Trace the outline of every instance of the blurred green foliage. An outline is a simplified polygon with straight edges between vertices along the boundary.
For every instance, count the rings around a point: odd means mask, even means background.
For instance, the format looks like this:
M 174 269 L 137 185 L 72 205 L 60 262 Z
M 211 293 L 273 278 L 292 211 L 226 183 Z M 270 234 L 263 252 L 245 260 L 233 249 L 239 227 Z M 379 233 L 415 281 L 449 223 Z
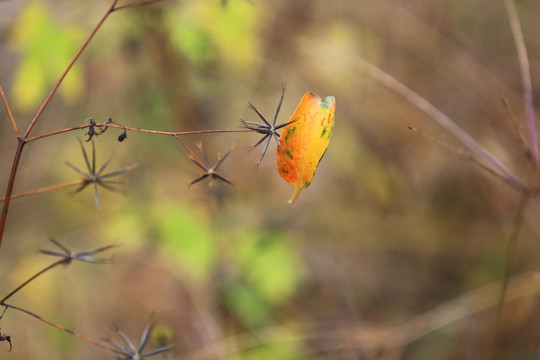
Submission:
M 198 279 L 208 276 L 214 262 L 216 249 L 212 236 L 212 232 L 210 224 L 187 207 L 179 203 L 161 203 L 155 210 L 152 222 L 158 231 L 158 235 L 160 240 L 160 247 L 166 257 L 169 257 L 181 267 L 186 272 L 190 275 Z M 141 213 L 141 217 L 146 216 Z
M 233 310 L 237 312 L 248 326 L 260 326 L 270 320 L 272 307 L 285 303 L 293 295 L 298 288 L 301 280 L 303 266 L 295 254 L 294 250 L 290 245 L 291 239 L 286 236 L 278 234 L 264 234 L 253 232 L 245 232 L 236 238 L 230 239 L 229 259 L 233 262 L 232 269 L 232 275 L 227 280 L 228 285 L 224 291 L 225 301 Z
M 218 60 L 226 66 L 238 70 L 253 67 L 260 51 L 259 42 L 260 27 L 264 20 L 265 4 L 256 5 L 246 1 L 231 1 L 225 8 L 221 8 L 214 3 L 209 2 L 189 1 L 184 5 L 166 13 L 167 23 L 170 29 L 172 44 L 177 48 L 195 65 L 204 65 L 211 61 Z M 238 49 L 249 49 L 249 51 L 238 51 Z

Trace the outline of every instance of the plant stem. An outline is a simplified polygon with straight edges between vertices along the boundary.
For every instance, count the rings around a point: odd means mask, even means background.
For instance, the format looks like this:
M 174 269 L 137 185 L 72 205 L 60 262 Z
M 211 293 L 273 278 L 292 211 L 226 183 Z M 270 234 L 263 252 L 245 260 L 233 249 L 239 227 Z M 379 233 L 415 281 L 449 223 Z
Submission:
M 522 228 L 523 218 L 523 214 L 530 198 L 528 191 L 523 191 L 520 200 L 513 224 L 512 231 L 507 243 L 505 255 L 502 283 L 500 293 L 497 304 L 496 313 L 492 330 L 490 345 L 488 349 L 488 359 L 494 357 L 497 352 L 497 348 L 501 316 L 507 293 L 508 285 L 508 281 L 512 267 L 512 261 L 516 253 L 519 236 Z
M 0 96 L 1 96 L 4 103 L 4 105 L 7 111 L 11 122 L 17 137 L 20 137 L 20 133 L 18 129 L 17 125 L 15 121 L 8 103 L 7 99 L 5 95 L 2 87 L 0 85 Z
M 85 180 L 84 179 L 80 179 L 71 182 L 60 184 L 50 186 L 32 190 L 12 195 L 11 198 L 12 199 L 29 196 L 46 192 L 55 190 L 74 186 L 83 184 Z M 0 202 L 5 200 L 5 198 L 0 198 Z
M 59 134 L 91 127 L 93 126 L 98 127 L 107 127 L 118 128 L 118 129 L 136 132 L 146 133 L 162 135 L 177 136 L 187 135 L 202 134 L 218 133 L 237 132 L 248 132 L 251 130 L 243 129 L 227 129 L 221 130 L 217 129 L 213 130 L 212 129 L 206 130 L 197 130 L 178 132 L 161 131 L 157 130 L 153 130 L 131 127 L 127 127 L 120 125 L 112 123 L 105 123 L 103 124 L 86 124 L 74 127 L 67 128 L 54 131 L 45 134 L 39 135 L 26 139 L 27 142 L 38 140 L 46 137 L 53 136 Z
M 76 337 L 91 344 L 101 348 L 105 350 L 116 354 L 123 355 L 120 351 L 99 342 L 86 337 L 82 335 L 46 319 L 28 310 L 6 303 L 2 303 L 2 307 L 3 306 L 19 311 L 23 312 L 45 323 L 63 331 Z
M 470 150 L 472 154 L 483 162 L 487 166 L 491 167 L 493 171 L 497 176 L 510 185 L 515 188 L 521 190 L 525 188 L 525 184 L 505 166 L 490 152 L 479 143 L 447 116 L 424 98 L 398 80 L 361 57 L 354 54 L 351 54 L 360 70 L 369 75 L 386 87 L 398 94 L 425 113 L 448 131 Z M 326 50 L 330 52 L 341 52 L 343 55 L 343 50 L 330 45 Z
M 1 305 L 5 306 L 4 302 L 20 290 L 29 283 L 41 275 L 55 267 L 65 262 L 65 260 L 61 259 L 43 269 L 25 281 L 15 289 L 12 291 L 1 300 L 0 301 L 0 305 Z
M 21 157 L 23 148 L 26 143 L 22 138 L 19 138 L 19 141 L 14 158 L 4 198 L 5 199 L 3 204 L 2 211 L 0 219 L 0 246 L 1 246 L 6 223 L 7 215 L 10 203 L 18 167 Z
M 59 79 L 45 100 L 29 125 L 23 136 L 25 138 L 27 138 L 30 132 L 42 114 L 44 110 L 49 103 L 51 99 L 66 76 L 87 46 L 101 27 L 108 17 L 114 10 L 115 7 L 118 0 L 114 0 L 112 4 L 108 10 L 99 22 L 85 41 L 60 77 Z
M 0 248 L 1 246 L 6 225 L 7 215 L 13 190 L 14 184 L 24 145 L 28 142 L 27 139 L 29 134 L 35 125 L 60 85 L 66 76 L 92 39 L 112 12 L 119 9 L 115 9 L 118 0 L 113 0 L 112 4 L 84 42 L 56 83 L 43 103 L 27 128 L 23 136 L 18 135 L 19 143 L 14 158 L 5 194 L 0 220 Z M 10 115 L 14 127 L 18 133 L 18 130 L 2 90 L 2 97 Z
M 523 88 L 524 104 L 527 117 L 528 132 L 529 138 L 529 147 L 533 163 L 537 168 L 539 159 L 538 142 L 534 112 L 534 108 L 530 67 L 528 59 L 527 52 L 515 4 L 512 0 L 506 0 L 504 1 L 507 12 L 513 37 L 518 56 Z

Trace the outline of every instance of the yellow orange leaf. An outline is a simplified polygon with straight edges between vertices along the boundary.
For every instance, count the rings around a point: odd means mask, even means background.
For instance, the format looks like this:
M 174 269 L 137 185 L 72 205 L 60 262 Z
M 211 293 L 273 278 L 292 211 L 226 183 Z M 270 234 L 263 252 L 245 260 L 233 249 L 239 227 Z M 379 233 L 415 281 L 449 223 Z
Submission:
M 296 110 L 290 119 L 291 123 L 284 128 L 280 138 L 281 147 L 277 146 L 277 160 L 278 170 L 283 179 L 295 187 L 294 191 L 289 203 L 294 202 L 302 189 L 310 185 L 318 165 L 328 146 L 333 130 L 335 115 L 335 100 L 334 96 L 329 96 L 323 101 L 319 96 L 312 92 L 306 92 Z

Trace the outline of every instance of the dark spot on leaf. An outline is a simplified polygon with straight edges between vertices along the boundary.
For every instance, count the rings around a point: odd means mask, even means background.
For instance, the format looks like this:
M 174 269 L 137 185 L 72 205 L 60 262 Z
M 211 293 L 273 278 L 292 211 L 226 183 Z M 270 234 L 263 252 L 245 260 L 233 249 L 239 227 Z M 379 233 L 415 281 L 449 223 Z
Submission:
M 283 142 L 287 143 L 289 138 L 289 137 L 293 135 L 296 129 L 296 126 L 294 126 L 288 129 L 285 137 L 285 141 Z
M 286 154 L 292 161 L 293 157 L 293 156 L 290 150 L 291 149 L 286 149 Z
M 282 168 L 281 171 L 286 174 L 290 173 L 289 172 L 289 170 L 285 168 Z
M 327 127 L 326 126 L 324 127 L 323 128 L 322 132 L 320 136 L 322 138 L 327 132 Z

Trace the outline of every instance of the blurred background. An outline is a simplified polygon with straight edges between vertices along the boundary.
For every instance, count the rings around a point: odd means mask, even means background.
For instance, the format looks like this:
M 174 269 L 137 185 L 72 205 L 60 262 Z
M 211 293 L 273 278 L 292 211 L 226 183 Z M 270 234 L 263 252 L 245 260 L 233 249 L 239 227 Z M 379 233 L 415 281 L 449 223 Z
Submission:
M 284 82 L 287 87 L 278 123 L 287 122 L 306 90 L 336 97 L 336 121 L 331 143 L 313 181 L 292 206 L 287 203 L 293 189 L 276 172 L 274 141 L 258 171 L 252 171 L 263 149 L 247 150 L 261 138 L 256 133 L 227 133 L 184 136 L 183 141 L 198 154 L 197 143 L 201 141 L 212 164 L 233 145 L 234 150 L 218 170 L 235 185 L 205 181 L 186 187 L 202 173 L 187 157 L 188 151 L 172 137 L 129 132 L 123 143 L 116 140 L 121 131 L 113 128 L 95 139 L 97 165 L 110 159 L 106 172 L 137 164 L 137 169 L 121 177 L 122 195 L 99 188 L 101 214 L 97 211 L 91 186 L 78 193 L 69 188 L 12 201 L 0 257 L 0 289 L 4 295 L 55 259 L 37 253 L 39 249 L 55 247 L 46 239 L 54 236 L 75 251 L 113 244 L 114 265 L 75 264 L 48 272 L 12 298 L 10 302 L 98 341 L 118 325 L 135 343 L 153 311 L 155 328 L 148 350 L 173 342 L 178 346 L 161 358 L 171 359 L 482 359 L 489 352 L 508 241 L 521 195 L 459 154 L 407 129 L 411 125 L 455 146 L 460 144 L 429 117 L 363 71 L 362 58 L 390 74 L 440 109 L 523 179 L 528 175 L 523 148 L 500 100 L 503 95 L 518 120 L 524 119 L 520 73 L 516 51 L 503 1 L 288 0 L 171 1 L 115 12 L 108 18 L 55 95 L 31 135 L 84 124 L 90 116 L 102 123 L 108 117 L 125 126 L 168 131 L 239 128 L 240 120 L 261 121 L 246 105 L 250 101 L 268 118 L 273 118 Z M 25 128 L 70 60 L 112 2 L 4 0 L 0 2 L 0 80 L 21 130 Z M 509 296 L 500 320 L 498 354 L 505 359 L 536 359 L 540 354 L 537 270 L 540 257 L 538 203 L 529 203 L 510 273 Z M 115 356 L 23 314 L 10 309 L 0 322 L 1 332 L 11 335 L 14 351 L 0 341 L 1 359 L 109 359 Z M 86 138 L 82 129 L 30 143 L 25 149 L 15 187 L 15 193 L 76 180 L 82 177 L 65 163 L 86 169 L 78 139 Z M 538 95 L 540 2 L 516 1 L 530 62 L 534 93 Z M 5 189 L 17 141 L 5 110 L 0 111 L 0 186 Z

